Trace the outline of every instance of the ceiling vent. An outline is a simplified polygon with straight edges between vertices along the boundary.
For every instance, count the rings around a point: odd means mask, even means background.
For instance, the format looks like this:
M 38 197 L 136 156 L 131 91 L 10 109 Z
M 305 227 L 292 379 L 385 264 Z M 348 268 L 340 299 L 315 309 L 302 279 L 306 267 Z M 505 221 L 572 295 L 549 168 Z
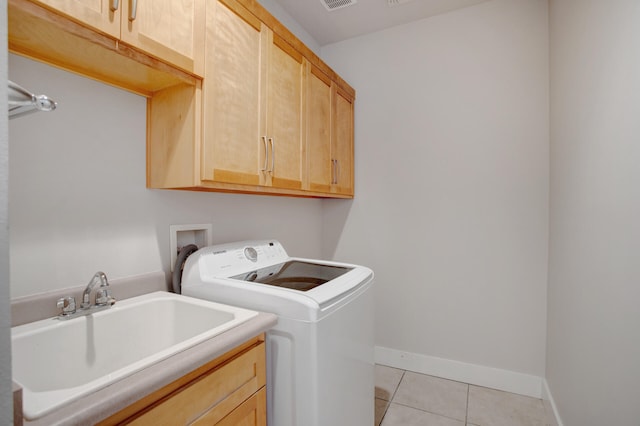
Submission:
M 401 5 L 409 2 L 413 0 L 387 0 L 388 4 L 389 7 L 393 7 Z
M 328 11 L 333 11 L 339 9 L 356 4 L 358 0 L 320 0 L 321 2 L 325 7 Z

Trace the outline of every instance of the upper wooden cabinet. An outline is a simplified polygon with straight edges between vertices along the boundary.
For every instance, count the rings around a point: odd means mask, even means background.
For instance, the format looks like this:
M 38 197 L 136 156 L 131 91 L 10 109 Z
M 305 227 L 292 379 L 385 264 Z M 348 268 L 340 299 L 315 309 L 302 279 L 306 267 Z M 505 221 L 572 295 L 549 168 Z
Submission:
M 352 158 L 353 140 L 347 133 L 353 131 L 353 90 L 255 3 L 236 0 L 215 0 L 207 3 L 205 50 L 205 70 L 202 88 L 202 108 L 194 111 L 196 122 L 202 121 L 201 134 L 194 144 L 188 131 L 183 138 L 179 133 L 185 127 L 181 122 L 186 116 L 172 109 L 171 104 L 190 102 L 187 90 L 178 90 L 168 97 L 155 97 L 150 100 L 148 163 L 148 185 L 153 188 L 172 188 L 345 198 L 353 196 Z M 338 89 L 347 101 L 347 108 L 338 98 Z
M 333 179 L 332 180 L 332 192 L 341 195 L 353 196 L 354 192 L 354 181 L 353 174 L 354 152 L 353 138 L 354 136 L 353 97 L 339 88 L 334 88 L 333 107 L 334 111 L 333 115 L 334 119 L 333 131 L 331 149 Z
M 120 38 L 121 18 L 121 13 L 120 2 L 125 2 L 129 0 L 31 0 L 35 3 L 41 4 L 51 9 L 55 10 L 80 23 L 85 24 L 93 28 L 103 32 L 116 38 Z
M 303 57 L 289 45 L 237 2 L 230 0 L 210 2 L 207 6 L 207 32 L 205 54 L 205 77 L 203 87 L 203 129 L 201 178 L 203 182 L 255 185 L 294 189 L 302 189 L 303 130 L 302 125 Z
M 303 181 L 303 165 L 305 141 L 302 118 L 303 110 L 303 87 L 304 65 L 302 55 L 296 51 L 279 36 L 268 31 L 268 49 L 265 80 L 267 92 L 266 99 L 261 103 L 266 115 L 266 141 L 268 152 L 265 171 L 267 184 L 278 188 L 295 189 L 301 189 Z
M 110 0 L 120 2 L 122 8 L 121 17 L 121 40 L 129 44 L 194 74 L 202 77 L 203 71 L 203 49 L 205 25 L 205 0 Z
M 334 164 L 331 154 L 331 135 L 332 114 L 335 110 L 332 106 L 332 84 L 330 79 L 315 67 L 310 66 L 307 77 L 307 190 L 330 193 L 334 177 L 333 170 Z
M 8 0 L 9 50 L 147 96 L 147 187 L 152 188 L 237 192 L 296 196 L 353 198 L 353 106 L 355 91 L 296 37 L 254 0 Z
M 32 0 L 36 3 L 63 14 L 76 22 L 90 27 L 118 39 L 155 57 L 187 71 L 202 76 L 202 62 L 197 60 L 201 58 L 204 30 L 204 20 L 205 0 Z
M 307 114 L 307 154 L 308 188 L 312 191 L 317 191 L 353 197 L 353 97 L 341 89 L 326 76 L 312 66 L 308 75 Z
M 203 140 L 199 142 L 201 147 L 202 163 L 199 179 L 204 182 L 212 182 L 248 185 L 260 185 L 263 180 L 259 165 L 267 161 L 261 155 L 261 142 L 267 150 L 266 142 L 261 141 L 261 135 L 266 135 L 266 129 L 261 118 L 261 85 L 262 65 L 261 61 L 264 34 L 261 23 L 257 18 L 235 3 L 225 3 L 215 0 L 207 4 L 207 27 L 205 49 L 205 69 L 206 77 L 203 87 Z M 196 168 L 200 165 L 194 163 L 192 167 Z

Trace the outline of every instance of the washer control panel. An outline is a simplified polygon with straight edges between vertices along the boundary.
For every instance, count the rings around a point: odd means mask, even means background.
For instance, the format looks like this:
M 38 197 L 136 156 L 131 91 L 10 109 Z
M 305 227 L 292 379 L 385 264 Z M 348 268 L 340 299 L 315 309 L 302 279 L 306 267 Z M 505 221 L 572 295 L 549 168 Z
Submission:
M 247 259 L 253 262 L 257 262 L 258 258 L 258 254 L 256 249 L 252 247 L 246 247 L 244 250 L 244 254 Z
M 288 256 L 282 245 L 277 240 L 266 240 L 262 241 L 247 241 L 213 246 L 207 247 L 201 250 L 199 261 L 201 270 L 206 269 L 206 275 L 211 276 L 230 276 L 247 271 L 250 271 L 265 266 L 285 261 Z

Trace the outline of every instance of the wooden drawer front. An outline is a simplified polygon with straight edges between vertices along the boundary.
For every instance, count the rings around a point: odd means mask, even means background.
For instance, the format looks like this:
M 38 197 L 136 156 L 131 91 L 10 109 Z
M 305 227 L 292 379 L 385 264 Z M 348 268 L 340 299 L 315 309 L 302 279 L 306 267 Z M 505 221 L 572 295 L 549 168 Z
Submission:
M 202 426 L 208 425 L 225 426 L 266 426 L 266 389 L 264 386 L 225 417 L 220 420 L 219 414 L 214 414 L 215 408 L 198 419 L 191 425 Z
M 213 419 L 208 424 L 214 423 L 221 419 L 258 390 L 265 385 L 265 344 L 261 343 L 246 352 L 214 369 L 171 394 L 133 420 L 131 424 L 147 425 L 168 424 L 187 424 L 205 414 Z

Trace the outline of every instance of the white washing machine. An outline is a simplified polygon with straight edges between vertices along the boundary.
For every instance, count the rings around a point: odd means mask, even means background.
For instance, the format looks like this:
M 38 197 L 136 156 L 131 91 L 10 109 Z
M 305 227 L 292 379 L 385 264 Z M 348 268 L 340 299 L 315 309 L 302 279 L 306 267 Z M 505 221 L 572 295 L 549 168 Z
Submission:
M 186 295 L 277 314 L 279 322 L 266 335 L 267 361 L 267 414 L 269 426 L 371 426 L 374 422 L 374 359 L 373 272 L 366 267 L 341 263 L 289 257 L 280 243 L 274 240 L 261 241 L 248 241 L 207 247 L 194 252 L 186 261 L 182 277 L 182 293 Z

